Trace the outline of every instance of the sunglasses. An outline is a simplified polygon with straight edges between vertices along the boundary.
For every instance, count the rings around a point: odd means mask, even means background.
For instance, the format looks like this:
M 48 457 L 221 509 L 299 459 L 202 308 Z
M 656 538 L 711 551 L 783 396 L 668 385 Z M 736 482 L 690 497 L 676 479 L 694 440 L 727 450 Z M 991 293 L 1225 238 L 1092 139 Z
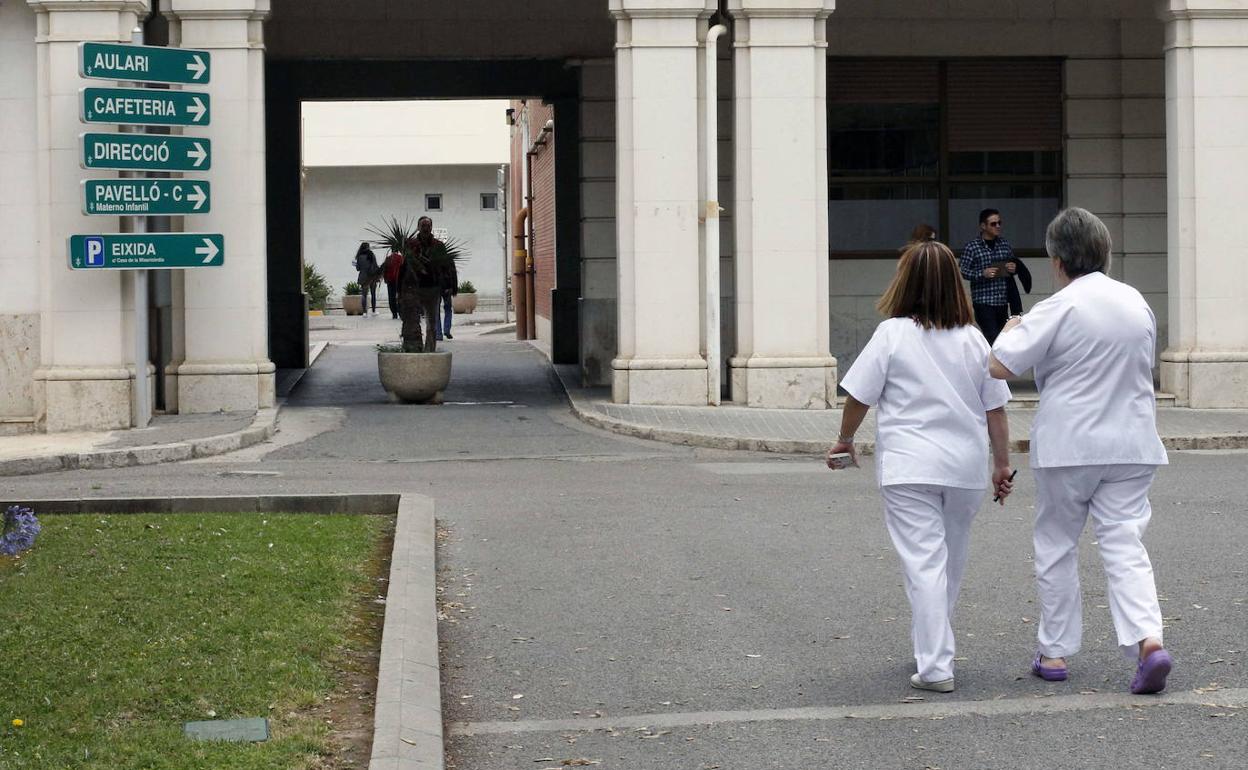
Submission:
M 992 227 L 1000 227 L 1004 224 L 1003 223 L 999 221 L 995 222 L 986 222 L 987 226 Z

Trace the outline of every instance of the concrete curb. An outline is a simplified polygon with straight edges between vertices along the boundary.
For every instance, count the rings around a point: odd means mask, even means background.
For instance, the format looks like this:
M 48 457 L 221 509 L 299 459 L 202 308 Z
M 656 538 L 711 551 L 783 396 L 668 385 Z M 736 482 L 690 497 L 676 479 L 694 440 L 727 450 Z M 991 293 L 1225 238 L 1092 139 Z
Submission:
M 826 452 L 833 442 L 829 440 L 814 440 L 738 437 L 665 428 L 631 422 L 611 417 L 584 404 L 565 386 L 573 413 L 581 420 L 589 425 L 623 435 L 673 444 L 725 450 L 739 450 L 785 454 L 809 454 L 820 455 Z M 1162 444 L 1170 451 L 1194 450 L 1248 449 L 1248 434 L 1226 434 L 1220 435 L 1162 436 Z M 1010 453 L 1029 453 L 1030 439 L 1015 439 L 1010 442 Z M 874 455 L 874 441 L 861 441 L 856 444 L 859 455 Z
M 370 770 L 444 770 L 444 757 L 436 596 L 436 528 L 433 499 L 421 495 L 373 494 L 303 495 L 208 496 L 202 497 L 77 498 L 10 501 L 32 506 L 39 513 L 89 513 L 104 514 L 216 512 L 347 513 L 361 515 L 397 515 L 378 673 Z
M 250 426 L 230 433 L 159 445 L 106 449 L 29 457 L 0 461 L 0 476 L 31 475 L 69 470 L 115 468 L 159 464 L 222 454 L 248 447 L 267 440 L 275 434 L 278 408 L 259 409 Z
M 444 761 L 443 724 L 441 711 L 436 589 L 435 517 L 432 498 L 405 494 L 399 501 L 394 545 L 378 675 L 370 770 L 442 770 Z M 396 591 L 403 601 L 394 601 Z

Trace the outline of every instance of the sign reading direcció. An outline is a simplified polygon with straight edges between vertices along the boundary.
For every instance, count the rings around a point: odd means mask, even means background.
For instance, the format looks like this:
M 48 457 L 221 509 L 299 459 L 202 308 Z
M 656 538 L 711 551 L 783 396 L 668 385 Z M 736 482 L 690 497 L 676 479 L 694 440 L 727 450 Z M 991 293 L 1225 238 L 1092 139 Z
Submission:
M 181 137 L 169 135 L 86 133 L 82 135 L 82 167 L 89 169 L 146 170 L 155 171 L 207 171 L 211 166 L 211 141 L 203 138 Z

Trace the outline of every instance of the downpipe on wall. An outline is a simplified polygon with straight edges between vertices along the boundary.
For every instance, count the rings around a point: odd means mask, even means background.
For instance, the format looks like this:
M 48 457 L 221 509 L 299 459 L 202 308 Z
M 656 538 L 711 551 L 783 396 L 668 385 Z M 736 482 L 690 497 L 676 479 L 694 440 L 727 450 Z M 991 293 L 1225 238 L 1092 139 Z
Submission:
M 703 228 L 704 311 L 703 316 L 707 378 L 707 404 L 721 405 L 720 265 L 720 207 L 718 199 L 718 158 L 717 39 L 728 31 L 726 26 L 717 23 L 708 30 L 704 51 L 704 75 L 703 79 L 704 125 L 705 131 L 701 149 L 703 156 L 705 198 L 701 220 Z

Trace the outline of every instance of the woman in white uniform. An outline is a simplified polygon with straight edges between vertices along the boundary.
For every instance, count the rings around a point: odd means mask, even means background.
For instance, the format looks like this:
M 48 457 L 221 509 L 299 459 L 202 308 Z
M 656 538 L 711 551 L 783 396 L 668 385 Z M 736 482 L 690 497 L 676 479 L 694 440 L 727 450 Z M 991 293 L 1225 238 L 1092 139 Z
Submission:
M 1031 462 L 1037 485 L 1034 560 L 1041 613 L 1033 674 L 1053 682 L 1067 679 L 1066 658 L 1080 651 L 1082 627 L 1077 548 L 1080 534 L 1090 513 L 1108 580 L 1110 607 L 1118 643 L 1139 664 L 1129 689 L 1136 694 L 1162 691 L 1174 661 L 1162 643 L 1162 622 L 1150 560 L 1142 540 L 1152 512 L 1147 494 L 1158 467 L 1168 460 L 1156 430 L 1153 373 L 1157 322 L 1138 290 L 1107 277 L 1112 239 L 1106 227 L 1093 213 L 1074 207 L 1060 212 L 1046 230 L 1046 249 L 1051 258 L 1058 291 L 1023 317 L 1010 318 L 993 349 L 992 374 L 1002 379 L 1034 368 L 1041 399 L 1031 432 Z
M 896 276 L 876 307 L 889 319 L 881 323 L 840 384 L 848 392 L 839 439 L 829 452 L 828 467 L 841 467 L 832 455 L 848 452 L 855 465 L 854 435 L 871 406 L 878 406 L 876 448 L 878 480 L 884 502 L 886 526 L 900 558 L 912 611 L 912 638 L 917 671 L 909 680 L 914 688 L 943 692 L 954 690 L 954 637 L 951 622 L 967 557 L 971 521 L 981 505 L 989 484 L 989 436 L 992 444 L 992 486 L 1002 499 L 1011 492 L 1007 424 L 1004 407 L 1010 396 L 1007 386 L 989 375 L 989 345 L 973 323 L 973 312 L 952 251 L 934 240 L 910 244 L 901 255 Z

